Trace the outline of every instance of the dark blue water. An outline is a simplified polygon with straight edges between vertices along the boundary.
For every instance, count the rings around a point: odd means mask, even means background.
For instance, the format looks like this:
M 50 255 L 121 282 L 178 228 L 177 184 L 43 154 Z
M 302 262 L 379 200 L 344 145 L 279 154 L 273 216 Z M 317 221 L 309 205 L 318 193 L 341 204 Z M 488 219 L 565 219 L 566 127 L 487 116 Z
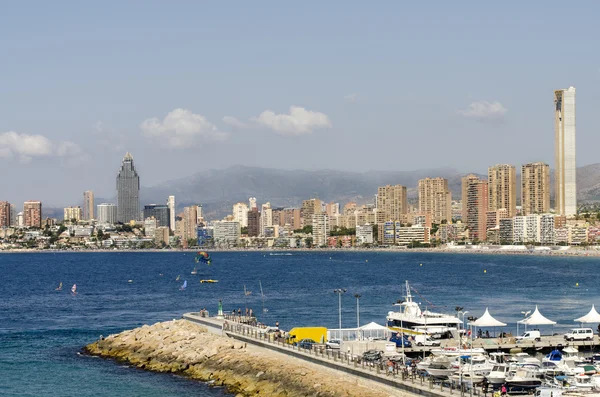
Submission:
M 282 328 L 306 325 L 322 325 L 335 328 L 338 322 L 338 300 L 332 289 L 345 287 L 348 291 L 343 297 L 343 325 L 349 327 L 356 325 L 356 293 L 360 293 L 361 323 L 373 321 L 384 323 L 386 313 L 394 308 L 391 304 L 401 297 L 403 282 L 407 279 L 422 294 L 415 299 L 436 310 L 452 312 L 457 304 L 478 317 L 488 305 L 495 318 L 513 324 L 522 317 L 519 312 L 532 309 L 538 303 L 543 314 L 559 323 L 555 330 L 573 326 L 573 319 L 587 313 L 592 303 L 600 305 L 599 258 L 463 255 L 416 253 L 295 253 L 291 256 L 272 256 L 258 252 L 213 253 L 213 266 L 201 266 L 197 276 L 190 275 L 194 262 L 192 253 L 110 253 L 0 254 L 0 395 L 38 396 L 43 395 L 86 396 L 178 396 L 191 393 L 198 396 L 223 396 L 223 391 L 171 375 L 152 374 L 100 359 L 78 355 L 80 348 L 99 337 L 142 325 L 181 317 L 182 313 L 205 307 L 213 313 L 220 298 L 226 310 L 249 307 L 261 313 L 260 279 L 263 287 L 266 311 L 264 320 L 271 323 L 279 321 Z M 199 284 L 201 278 L 219 279 L 219 284 Z M 74 282 L 79 286 L 75 297 L 68 291 Z M 178 290 L 184 279 L 188 281 L 187 291 Z M 53 291 L 61 280 L 64 284 L 62 292 Z M 244 297 L 244 284 L 253 294 Z

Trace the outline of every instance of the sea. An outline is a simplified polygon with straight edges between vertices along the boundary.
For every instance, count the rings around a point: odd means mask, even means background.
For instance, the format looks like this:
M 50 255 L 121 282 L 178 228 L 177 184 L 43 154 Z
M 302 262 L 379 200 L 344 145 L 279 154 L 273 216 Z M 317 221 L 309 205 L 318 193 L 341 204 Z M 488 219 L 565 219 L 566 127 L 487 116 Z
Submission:
M 542 329 L 542 333 L 559 332 L 578 325 L 572 320 L 587 313 L 593 304 L 600 307 L 600 259 L 595 257 L 574 257 L 392 252 L 293 252 L 289 255 L 273 255 L 267 252 L 213 252 L 211 265 L 198 264 L 198 275 L 193 275 L 195 252 L 162 252 L 52 253 L 0 253 L 0 396 L 182 396 L 224 396 L 227 392 L 179 376 L 146 372 L 111 361 L 81 354 L 82 347 L 100 337 L 148 324 L 180 318 L 183 313 L 205 308 L 213 315 L 221 299 L 225 311 L 252 309 L 261 321 L 288 329 L 297 326 L 324 326 L 337 329 L 339 314 L 337 289 L 345 289 L 342 299 L 342 320 L 344 328 L 357 325 L 357 293 L 361 325 L 372 321 L 384 324 L 387 312 L 397 308 L 392 305 L 404 296 L 405 279 L 415 288 L 414 299 L 428 310 L 453 313 L 457 305 L 479 317 L 487 307 L 494 317 L 509 324 L 505 331 L 516 332 L 515 323 L 523 317 L 522 312 L 533 310 L 537 304 L 542 314 L 559 323 L 552 328 Z M 219 283 L 201 284 L 200 279 L 216 279 Z M 77 284 L 77 295 L 70 293 L 73 284 Z M 187 289 L 179 289 L 187 279 Z M 55 290 L 62 281 L 62 291 Z

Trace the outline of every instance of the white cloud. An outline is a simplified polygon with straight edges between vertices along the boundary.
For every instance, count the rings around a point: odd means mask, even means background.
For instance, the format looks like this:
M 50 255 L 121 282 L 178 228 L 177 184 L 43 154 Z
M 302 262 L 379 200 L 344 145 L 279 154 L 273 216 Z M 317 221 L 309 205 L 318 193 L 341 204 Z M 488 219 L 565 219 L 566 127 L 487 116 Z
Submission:
M 195 114 L 186 109 L 178 108 L 168 113 L 162 122 L 157 118 L 151 118 L 142 122 L 140 126 L 144 135 L 153 138 L 161 138 L 165 140 L 168 145 L 174 148 L 183 148 L 196 145 L 200 140 L 219 140 L 227 138 L 227 134 L 220 131 L 202 115 Z
M 224 116 L 222 120 L 225 124 L 227 124 L 236 128 L 243 128 L 247 127 L 247 125 L 236 118 L 231 116 Z
M 323 113 L 307 110 L 303 107 L 291 106 L 289 114 L 275 114 L 272 110 L 267 110 L 261 113 L 257 118 L 252 119 L 262 125 L 269 128 L 282 135 L 291 136 L 310 134 L 314 129 L 323 128 L 331 128 L 332 124 L 328 116 Z
M 465 109 L 457 111 L 458 113 L 464 116 L 469 118 L 484 119 L 499 118 L 503 116 L 508 110 L 500 102 L 476 101 L 478 102 L 473 102 Z
M 77 144 L 69 141 L 54 143 L 49 139 L 42 135 L 21 134 L 13 131 L 0 134 L 0 158 L 12 159 L 16 157 L 20 162 L 27 163 L 37 157 L 49 157 L 56 156 L 61 157 L 78 158 L 83 156 L 83 152 Z
M 355 103 L 358 99 L 358 94 L 354 93 L 350 93 L 350 94 L 344 96 L 343 99 L 347 102 L 351 103 Z

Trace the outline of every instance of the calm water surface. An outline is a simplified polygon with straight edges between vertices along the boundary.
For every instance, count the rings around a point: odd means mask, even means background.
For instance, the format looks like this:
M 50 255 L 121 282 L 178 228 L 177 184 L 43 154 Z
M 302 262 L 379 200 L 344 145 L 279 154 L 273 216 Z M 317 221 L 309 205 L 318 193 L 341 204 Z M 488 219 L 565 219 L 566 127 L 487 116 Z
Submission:
M 191 276 L 194 255 L 190 253 L 72 253 L 0 254 L 0 395 L 126 396 L 221 396 L 224 392 L 177 376 L 148 373 L 101 359 L 78 355 L 81 347 L 99 337 L 142 325 L 181 317 L 182 313 L 205 307 L 214 313 L 218 300 L 222 299 L 226 310 L 251 307 L 257 312 L 261 312 L 260 279 L 265 297 L 265 322 L 279 321 L 282 328 L 306 325 L 321 325 L 337 328 L 338 302 L 333 288 L 345 288 L 349 291 L 343 296 L 343 325 L 348 328 L 356 325 L 356 293 L 360 293 L 361 323 L 373 321 L 384 323 L 387 311 L 393 310 L 392 303 L 401 297 L 404 280 L 408 280 L 419 291 L 416 300 L 434 310 L 452 312 L 457 304 L 478 317 L 488 306 L 495 317 L 514 326 L 523 310 L 532 310 L 538 303 L 543 314 L 559 323 L 554 331 L 574 326 L 573 319 L 587 313 L 593 302 L 600 308 L 600 259 L 533 256 L 506 256 L 415 253 L 307 253 L 301 252 L 288 256 L 274 256 L 258 252 L 213 253 L 213 265 L 199 267 L 199 275 Z M 218 284 L 199 284 L 201 278 L 220 279 Z M 76 282 L 79 294 L 72 296 L 68 290 Z M 184 279 L 188 281 L 187 291 L 178 290 Z M 62 280 L 63 292 L 53 291 Z M 244 297 L 244 286 L 253 293 Z

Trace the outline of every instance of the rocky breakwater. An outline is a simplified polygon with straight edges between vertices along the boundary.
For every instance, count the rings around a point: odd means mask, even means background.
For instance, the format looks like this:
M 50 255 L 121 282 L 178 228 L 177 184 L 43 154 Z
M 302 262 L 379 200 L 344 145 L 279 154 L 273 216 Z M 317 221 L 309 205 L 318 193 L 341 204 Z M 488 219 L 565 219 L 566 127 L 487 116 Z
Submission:
M 85 347 L 86 351 L 92 355 L 115 359 L 143 369 L 159 372 L 176 373 L 217 386 L 225 386 L 229 392 L 244 396 L 258 395 L 273 396 L 358 396 L 372 397 L 391 396 L 390 390 L 378 389 L 377 384 L 361 380 L 356 377 L 254 346 L 249 346 L 234 339 L 209 333 L 204 327 L 185 320 L 173 320 L 122 332 L 99 340 Z M 408 393 L 392 393 L 398 395 Z

